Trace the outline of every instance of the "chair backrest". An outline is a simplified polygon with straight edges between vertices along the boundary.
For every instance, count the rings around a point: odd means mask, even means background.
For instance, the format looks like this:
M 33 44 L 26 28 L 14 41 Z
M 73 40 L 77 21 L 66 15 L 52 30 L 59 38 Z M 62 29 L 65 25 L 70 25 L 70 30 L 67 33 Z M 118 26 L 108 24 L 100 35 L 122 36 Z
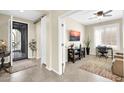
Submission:
M 102 53 L 107 52 L 107 47 L 105 46 L 101 46 L 97 47 L 99 51 L 100 52 L 104 52 Z

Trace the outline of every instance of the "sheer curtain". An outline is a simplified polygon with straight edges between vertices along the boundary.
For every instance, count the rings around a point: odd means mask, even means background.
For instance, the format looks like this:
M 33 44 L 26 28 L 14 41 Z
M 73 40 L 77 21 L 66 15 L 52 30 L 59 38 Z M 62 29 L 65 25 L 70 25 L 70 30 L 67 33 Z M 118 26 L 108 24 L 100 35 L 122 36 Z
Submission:
M 119 36 L 120 38 L 119 24 L 113 24 L 109 25 L 96 27 L 94 29 L 94 33 L 95 47 L 99 45 L 103 45 L 111 47 L 116 50 L 119 50 L 120 48 L 120 41 Z

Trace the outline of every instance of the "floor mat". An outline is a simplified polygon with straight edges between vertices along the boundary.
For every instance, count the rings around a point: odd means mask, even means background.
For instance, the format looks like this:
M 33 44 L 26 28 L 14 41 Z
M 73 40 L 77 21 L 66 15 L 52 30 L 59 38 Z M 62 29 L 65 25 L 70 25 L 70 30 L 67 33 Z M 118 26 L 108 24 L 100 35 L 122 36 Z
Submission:
M 13 67 L 11 69 L 11 73 L 13 73 L 27 69 L 38 65 L 38 62 L 35 60 L 23 60 L 15 62 L 14 61 Z

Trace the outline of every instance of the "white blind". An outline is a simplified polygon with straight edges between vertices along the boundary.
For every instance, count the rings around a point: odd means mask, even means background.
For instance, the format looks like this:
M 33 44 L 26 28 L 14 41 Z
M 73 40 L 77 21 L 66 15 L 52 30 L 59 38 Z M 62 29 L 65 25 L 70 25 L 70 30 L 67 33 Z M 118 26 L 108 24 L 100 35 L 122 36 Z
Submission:
M 119 28 L 119 24 L 113 24 L 104 26 L 95 27 L 94 31 L 95 29 L 94 33 L 95 33 L 94 37 L 95 43 L 95 47 L 99 45 L 103 45 L 113 47 L 115 50 L 120 49 L 120 42 L 119 44 L 120 40 L 119 39 L 120 35 L 119 37 L 120 33 Z

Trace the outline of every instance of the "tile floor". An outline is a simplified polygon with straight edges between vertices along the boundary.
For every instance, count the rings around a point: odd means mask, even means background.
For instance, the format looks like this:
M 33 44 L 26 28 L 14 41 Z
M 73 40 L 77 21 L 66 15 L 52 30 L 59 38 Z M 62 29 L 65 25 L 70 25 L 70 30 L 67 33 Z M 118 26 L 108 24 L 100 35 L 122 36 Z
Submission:
M 79 67 L 81 66 L 82 62 L 86 62 L 82 60 L 80 61 L 78 61 L 75 63 L 70 62 L 66 64 L 66 69 L 64 74 L 60 76 L 60 75 L 57 74 L 52 71 L 48 71 L 44 66 L 40 65 L 38 65 L 34 67 L 24 70 L 11 74 L 5 73 L 0 75 L 0 82 L 112 82 L 112 81 L 108 79 L 94 74 L 80 69 Z M 26 61 L 25 59 L 24 61 Z

